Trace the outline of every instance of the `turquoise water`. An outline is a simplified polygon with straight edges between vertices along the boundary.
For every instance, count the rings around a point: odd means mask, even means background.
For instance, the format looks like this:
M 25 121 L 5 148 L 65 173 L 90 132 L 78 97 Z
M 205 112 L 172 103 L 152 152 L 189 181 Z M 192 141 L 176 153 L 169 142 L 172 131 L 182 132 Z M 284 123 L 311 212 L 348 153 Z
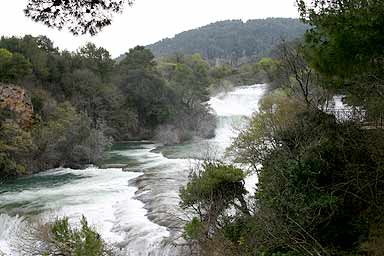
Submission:
M 84 213 L 89 221 L 108 242 L 121 249 L 121 255 L 139 256 L 156 255 L 168 256 L 188 254 L 188 250 L 180 245 L 184 242 L 180 236 L 186 216 L 184 212 L 180 210 L 178 193 L 181 186 L 186 184 L 191 169 L 198 164 L 201 159 L 223 157 L 225 149 L 230 144 L 231 140 L 246 123 L 249 116 L 257 109 L 259 101 L 266 89 L 265 85 L 239 87 L 231 92 L 213 97 L 209 102 L 217 118 L 216 136 L 208 140 L 197 140 L 181 145 L 166 147 L 147 141 L 121 143 L 114 145 L 102 165 L 121 165 L 127 168 L 103 168 L 90 167 L 84 170 L 60 169 L 50 170 L 31 177 L 19 179 L 6 184 L 1 184 L 0 191 L 0 250 L 9 255 L 24 255 L 16 245 L 15 241 L 24 239 L 17 234 L 29 223 L 41 219 L 45 221 L 61 216 L 68 216 L 74 225 Z M 249 179 L 249 185 L 255 184 L 255 180 Z

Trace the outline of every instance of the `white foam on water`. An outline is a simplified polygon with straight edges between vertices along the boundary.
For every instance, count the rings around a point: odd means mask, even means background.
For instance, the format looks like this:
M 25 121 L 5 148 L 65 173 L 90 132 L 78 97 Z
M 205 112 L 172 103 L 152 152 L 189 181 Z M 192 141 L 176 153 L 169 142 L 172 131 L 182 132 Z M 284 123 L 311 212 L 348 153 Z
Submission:
M 7 255 L 12 255 L 12 244 L 11 246 L 12 241 L 17 235 L 18 231 L 21 227 L 23 224 L 23 218 L 18 216 L 16 216 L 12 217 L 6 214 L 0 214 L 0 256 L 2 252 L 3 253 Z
M 99 169 L 91 167 L 85 170 L 57 169 L 36 175 L 43 177 L 55 176 L 59 177 L 67 174 L 76 175 L 78 178 L 49 187 L 43 185 L 24 190 L 0 194 L 0 208 L 4 206 L 17 205 L 13 210 L 21 215 L 36 211 L 40 211 L 39 216 L 48 220 L 60 216 L 68 216 L 73 224 L 77 224 L 80 218 L 84 214 L 90 224 L 94 226 L 104 239 L 122 249 L 122 255 L 139 256 L 163 256 L 180 255 L 180 251 L 176 250 L 172 245 L 164 245 L 163 241 L 172 235 L 171 230 L 165 226 L 177 225 L 177 219 L 173 215 L 180 214 L 178 206 L 179 200 L 178 194 L 179 188 L 187 182 L 190 168 L 199 161 L 188 159 L 169 159 L 160 154 L 151 151 L 159 145 L 147 144 L 141 144 L 139 149 L 122 150 L 113 152 L 133 159 L 138 162 L 136 168 L 139 172 L 123 172 L 121 168 L 109 169 Z M 247 121 L 244 117 L 250 117 L 254 111 L 258 111 L 258 104 L 266 89 L 266 85 L 256 85 L 252 86 L 237 87 L 231 92 L 211 98 L 209 103 L 219 119 L 215 138 L 206 141 L 207 145 L 217 147 L 220 154 L 230 145 L 231 141 L 239 132 L 235 128 L 244 127 Z M 0 249 L 12 256 L 10 243 L 15 235 L 12 231 L 23 223 L 23 217 L 12 217 L 2 214 L 0 218 Z M 250 192 L 254 189 L 257 179 L 254 174 L 246 179 L 246 186 Z M 135 178 L 138 189 L 131 183 Z M 169 224 L 154 224 L 165 222 Z
M 263 96 L 268 85 L 263 85 L 259 84 L 259 85 L 246 86 L 236 87 L 235 90 L 226 93 L 222 93 L 210 99 L 209 103 L 212 109 L 213 109 L 217 116 L 251 116 L 254 112 L 258 110 L 258 105 L 260 100 Z
M 138 188 L 128 186 L 128 181 L 143 174 L 141 173 L 124 172 L 120 169 L 107 169 L 105 170 L 92 167 L 85 170 L 77 171 L 69 169 L 55 170 L 38 175 L 59 175 L 68 173 L 72 173 L 83 177 L 66 184 L 49 188 L 43 187 L 38 189 L 28 190 L 12 193 L 5 193 L 0 195 L 0 200 L 1 204 L 12 203 L 22 205 L 20 211 L 33 210 L 34 206 L 38 210 L 44 210 L 40 217 L 45 220 L 51 220 L 57 217 L 64 216 L 68 216 L 72 224 L 77 224 L 83 214 L 88 221 L 102 236 L 106 241 L 117 244 L 124 243 L 126 239 L 126 229 L 134 227 L 137 234 L 153 234 L 155 237 L 143 236 L 141 240 L 148 246 L 156 246 L 160 237 L 165 238 L 170 234 L 165 228 L 155 224 L 146 217 L 147 212 L 144 208 L 144 204 L 133 197 Z M 20 224 L 19 218 L 9 218 L 3 221 L 7 221 L 7 225 L 1 223 L 2 226 L 0 236 L 0 249 L 11 256 L 10 247 L 7 241 L 11 241 L 13 233 L 8 232 L 9 228 L 3 228 Z M 3 237 L 9 237 L 6 241 Z
M 241 129 L 243 129 L 254 112 L 258 111 L 260 99 L 264 96 L 267 87 L 264 83 L 259 85 L 235 87 L 235 90 L 217 95 L 216 97 L 212 97 L 209 103 L 213 111 L 218 117 L 218 122 L 216 131 L 216 135 L 211 141 L 216 146 L 218 151 L 222 155 L 227 147 L 231 144 L 232 140 L 237 137 Z
M 247 124 L 250 117 L 259 110 L 259 104 L 265 93 L 268 85 L 262 85 L 244 86 L 235 88 L 235 90 L 228 93 L 224 93 L 212 98 L 209 102 L 211 107 L 219 118 L 218 126 L 216 132 L 216 136 L 212 140 L 218 145 L 220 153 L 223 155 L 225 150 L 238 135 L 241 130 L 244 129 Z M 245 179 L 245 187 L 249 194 L 253 196 L 256 190 L 256 185 L 258 181 L 258 177 L 256 173 L 250 173 Z

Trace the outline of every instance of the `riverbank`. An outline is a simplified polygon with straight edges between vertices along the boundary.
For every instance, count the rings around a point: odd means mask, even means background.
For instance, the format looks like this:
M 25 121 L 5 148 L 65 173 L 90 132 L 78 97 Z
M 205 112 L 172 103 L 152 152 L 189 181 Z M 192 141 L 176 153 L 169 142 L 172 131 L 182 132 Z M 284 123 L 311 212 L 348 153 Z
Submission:
M 236 135 L 231 126 L 235 123 L 247 120 L 241 116 L 247 116 L 257 109 L 258 102 L 267 87 L 263 84 L 249 87 L 240 87 L 227 94 L 218 95 L 209 101 L 217 118 L 216 137 L 179 145 L 159 148 L 160 144 L 155 144 L 149 141 L 122 143 L 114 145 L 104 164 L 116 164 L 129 166 L 124 173 L 121 168 L 102 169 L 93 167 L 84 170 L 58 169 L 52 170 L 16 180 L 4 187 L 0 195 L 0 214 L 7 215 L 8 230 L 17 228 L 17 219 L 22 218 L 21 225 L 33 219 L 48 219 L 66 215 L 74 225 L 83 213 L 91 225 L 95 226 L 101 236 L 128 255 L 139 256 L 149 255 L 172 256 L 187 255 L 187 248 L 181 245 L 185 242 L 180 238 L 187 215 L 179 207 L 179 188 L 187 183 L 191 168 L 197 164 L 198 155 L 203 155 L 211 149 L 216 148 L 221 155 L 230 142 L 232 137 Z M 1 236 L 9 231 L 0 231 L 0 241 L 4 240 L 12 247 L 13 240 L 21 239 L 15 235 Z M 230 111 L 223 108 L 229 105 L 233 106 Z M 167 155 L 166 151 L 173 151 Z

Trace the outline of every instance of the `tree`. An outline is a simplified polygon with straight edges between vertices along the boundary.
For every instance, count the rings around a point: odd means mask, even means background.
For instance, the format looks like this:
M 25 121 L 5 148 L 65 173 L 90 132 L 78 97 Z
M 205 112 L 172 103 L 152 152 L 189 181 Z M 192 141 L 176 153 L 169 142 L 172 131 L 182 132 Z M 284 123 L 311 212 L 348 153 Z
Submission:
M 206 162 L 196 170 L 192 170 L 191 179 L 186 186 L 180 189 L 180 197 L 181 199 L 180 206 L 184 209 L 192 210 L 194 216 L 190 222 L 186 224 L 184 235 L 186 239 L 198 242 L 198 245 L 203 252 L 209 249 L 205 248 L 213 238 L 221 235 L 221 229 L 233 220 L 234 212 L 238 212 L 249 217 L 250 213 L 245 198 L 246 192 L 244 185 L 245 172 L 233 166 L 217 162 Z M 218 251 L 218 247 L 212 250 Z M 208 255 L 213 255 L 206 252 L 204 252 Z
M 103 124 L 93 127 L 90 118 L 84 112 L 78 113 L 74 107 L 69 102 L 65 102 L 58 105 L 54 111 L 50 115 L 47 122 L 43 122 L 34 128 L 34 144 L 38 148 L 34 153 L 35 164 L 41 169 L 48 167 L 68 166 L 77 167 L 86 164 L 96 163 L 103 155 L 104 150 L 110 146 L 111 141 L 104 133 Z
M 232 144 L 227 150 L 227 154 L 234 157 L 235 162 L 240 163 L 245 163 L 253 168 L 254 171 L 259 172 L 260 167 L 259 165 L 275 150 L 281 145 L 278 136 L 281 131 L 289 129 L 290 126 L 295 118 L 297 112 L 303 111 L 306 108 L 304 104 L 292 97 L 288 97 L 288 92 L 282 89 L 278 89 L 265 96 L 260 103 L 259 112 L 255 113 L 251 119 L 246 129 L 242 130 Z
M 255 198 L 255 215 L 249 220 L 240 220 L 249 224 L 242 224 L 243 237 L 255 251 L 282 252 L 296 251 L 301 255 L 349 255 L 363 250 L 361 246 L 364 242 L 375 243 L 369 237 L 383 237 L 383 233 L 376 231 L 382 224 L 381 212 L 384 206 L 384 192 L 382 188 L 373 184 L 383 182 L 384 172 L 382 167 L 384 147 L 381 129 L 375 130 L 362 129 L 352 122 L 338 123 L 335 117 L 313 108 L 308 108 L 305 102 L 302 98 L 280 90 L 274 92 L 263 99 L 259 113 L 255 114 L 246 129 L 239 134 L 230 149 L 236 161 L 253 167 L 259 177 Z M 251 239 L 257 235 L 258 239 Z M 248 230 L 250 224 L 253 228 Z
M 203 104 L 209 99 L 209 93 L 208 89 L 211 81 L 208 74 L 209 66 L 207 62 L 203 60 L 199 54 L 195 54 L 190 56 L 185 56 L 178 54 L 176 56 L 165 58 L 161 61 L 158 69 L 166 80 L 166 84 L 172 91 L 174 95 L 172 99 L 176 107 L 171 119 L 163 126 L 158 129 L 157 137 L 165 144 L 171 144 L 184 141 L 189 140 L 195 137 L 206 138 L 213 137 L 215 125 L 214 116 L 210 114 L 207 104 Z
M 12 53 L 4 48 L 0 48 L 0 82 L 15 82 L 20 80 L 24 78 L 31 73 L 31 64 L 26 60 L 24 56 L 18 53 Z
M 331 0 L 323 1 L 317 0 L 309 2 L 302 0 L 297 1 L 302 19 L 313 27 L 305 34 L 305 57 L 311 66 L 327 80 L 326 87 L 337 88 L 347 94 L 349 104 L 364 108 L 372 122 L 380 120 L 382 115 L 384 90 L 384 47 L 382 43 L 384 36 L 383 30 L 384 24 L 383 14 L 384 8 L 382 1 L 378 0 L 345 0 L 335 1 Z
M 111 24 L 113 14 L 120 13 L 123 9 L 125 4 L 131 5 L 134 1 L 130 0 L 70 0 L 50 0 L 46 1 L 40 0 L 29 0 L 25 10 L 24 11 L 26 16 L 37 22 L 40 22 L 48 26 L 60 29 L 67 28 L 75 35 L 88 33 L 92 35 L 96 34 L 104 27 Z
M 63 76 L 62 83 L 68 98 L 73 102 L 73 105 L 77 107 L 78 110 L 84 112 L 91 118 L 93 127 L 97 126 L 97 122 L 103 119 L 106 120 L 108 116 L 114 109 L 116 102 L 114 102 L 118 97 L 115 85 L 108 83 L 104 83 L 100 80 L 100 76 L 88 69 L 76 69 L 70 74 Z
M 208 73 L 209 67 L 207 63 L 203 60 L 199 54 L 195 54 L 191 56 L 186 56 L 178 63 L 173 66 L 173 72 L 171 73 L 170 80 L 172 86 L 176 92 L 178 96 L 182 101 L 188 108 L 193 109 L 198 105 L 208 100 L 209 96 L 208 88 L 210 84 Z
M 0 81 L 8 81 L 17 82 L 31 99 L 26 110 L 17 101 L 9 103 L 7 99 L 2 101 L 7 105 L 16 119 L 12 121 L 12 125 L 20 125 L 21 129 L 3 124 L 0 139 L 3 176 L 9 177 L 31 173 L 61 166 L 81 168 L 86 164 L 97 163 L 110 144 L 110 138 L 118 139 L 147 138 L 165 138 L 157 135 L 168 126 L 166 134 L 177 134 L 175 142 L 181 142 L 196 136 L 203 137 L 212 136 L 215 122 L 206 105 L 200 103 L 208 98 L 207 89 L 209 82 L 207 72 L 208 66 L 198 55 L 185 58 L 183 65 L 187 68 L 189 79 L 180 84 L 177 91 L 161 74 L 150 50 L 140 46 L 130 50 L 125 59 L 118 63 L 111 59 L 109 52 L 90 43 L 75 52 L 59 51 L 48 38 L 43 36 L 35 37 L 28 35 L 21 38 L 15 37 L 0 37 Z M 24 128 L 32 129 L 27 131 L 31 138 L 33 149 L 25 151 L 23 143 L 4 149 L 9 143 L 9 139 L 21 137 L 16 134 Z M 186 108 L 181 99 L 187 95 L 193 95 L 195 103 Z M 173 67 L 167 80 L 173 79 Z
M 107 243 L 102 238 L 95 228 L 89 225 L 87 220 L 83 215 L 80 220 L 79 227 L 73 227 L 70 223 L 68 217 L 57 218 L 55 221 L 46 223 L 37 223 L 28 225 L 20 231 L 23 233 L 23 238 L 20 242 L 16 242 L 17 250 L 24 255 L 52 255 L 75 256 L 109 256 L 116 255 Z
M 279 74 L 281 71 L 281 63 L 277 60 L 270 58 L 262 58 L 256 65 L 256 72 L 260 72 L 260 71 L 264 72 L 264 73 L 266 77 L 266 81 L 270 84 L 275 87 L 280 81 L 278 81 Z
M 91 70 L 101 78 L 105 82 L 110 80 L 111 74 L 114 68 L 115 61 L 111 59 L 110 53 L 105 49 L 101 47 L 97 47 L 92 43 L 88 43 L 84 47 L 79 48 L 78 54 L 83 66 Z
M 151 70 L 156 66 L 156 62 L 154 60 L 154 56 L 151 50 L 147 49 L 143 46 L 137 46 L 131 49 L 130 49 L 128 53 L 126 53 L 125 57 L 120 63 L 121 66 L 125 66 L 128 70 L 130 69 L 134 70 L 135 69 L 142 69 Z
M 324 82 L 316 71 L 308 65 L 305 59 L 305 53 L 301 42 L 292 42 L 290 43 L 284 42 L 276 48 L 275 53 L 277 56 L 279 63 L 279 74 L 280 78 L 276 79 L 281 83 L 280 85 L 287 88 L 298 98 L 301 98 L 305 102 L 307 106 L 315 109 L 320 108 L 325 105 L 325 103 L 329 96 L 327 92 L 321 87 Z
M 342 77 L 349 77 L 354 74 L 361 74 L 366 72 L 383 70 L 379 67 L 383 64 L 384 47 L 381 43 L 384 39 L 382 28 L 384 24 L 384 20 L 382 15 L 384 8 L 381 0 L 343 0 L 339 1 L 329 0 L 323 1 L 315 0 L 310 3 L 304 0 L 297 0 L 302 20 L 313 27 L 306 34 L 307 47 L 311 50 L 307 56 L 311 63 L 317 70 L 330 75 L 336 75 Z
M 32 65 L 32 72 L 34 80 L 30 79 L 34 82 L 36 81 L 44 82 L 48 79 L 49 75 L 49 68 L 48 62 L 50 54 L 55 52 L 57 50 L 49 48 L 54 44 L 50 40 L 43 36 L 39 37 L 34 37 L 30 35 L 26 35 L 22 38 L 14 37 L 7 38 L 3 36 L 0 41 L 0 48 L 4 48 L 15 54 L 16 53 L 23 55 Z M 46 49 L 51 49 L 47 53 Z
M 157 70 L 153 55 L 151 51 L 141 46 L 137 46 L 129 51 L 126 56 L 119 64 L 118 69 L 120 73 L 120 88 L 126 98 L 126 103 L 135 109 L 138 115 L 138 120 L 142 127 L 153 129 L 158 125 L 168 121 L 174 112 L 175 102 L 174 92 L 166 85 L 165 81 Z

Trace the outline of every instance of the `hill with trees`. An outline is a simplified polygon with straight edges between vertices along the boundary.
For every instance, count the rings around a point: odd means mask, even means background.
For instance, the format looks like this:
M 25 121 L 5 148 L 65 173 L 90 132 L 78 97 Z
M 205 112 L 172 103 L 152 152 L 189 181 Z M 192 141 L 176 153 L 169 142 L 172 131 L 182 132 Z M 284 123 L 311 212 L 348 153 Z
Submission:
M 176 53 L 189 54 L 199 53 L 205 59 L 214 63 L 221 60 L 226 63 L 235 65 L 256 60 L 269 55 L 271 50 L 280 43 L 282 39 L 289 41 L 302 37 L 308 26 L 297 19 L 285 18 L 270 18 L 266 19 L 257 19 L 244 22 L 241 20 L 229 20 L 213 23 L 206 26 L 177 34 L 174 38 L 167 38 L 151 45 L 147 46 L 157 57 L 171 55 Z
M 210 82 L 209 65 L 198 55 L 186 56 L 173 63 L 170 59 L 165 74 L 159 66 L 150 50 L 140 46 L 130 49 L 123 60 L 116 64 L 107 50 L 89 43 L 75 52 L 61 51 L 53 45 L 52 41 L 44 36 L 35 37 L 27 35 L 21 38 L 15 37 L 1 37 L 0 42 L 0 183 L 5 179 L 61 166 L 81 167 L 87 164 L 97 164 L 113 141 L 157 138 L 165 144 L 182 142 L 197 137 L 211 136 L 215 126 L 214 119 L 207 106 L 200 104 L 208 99 Z

